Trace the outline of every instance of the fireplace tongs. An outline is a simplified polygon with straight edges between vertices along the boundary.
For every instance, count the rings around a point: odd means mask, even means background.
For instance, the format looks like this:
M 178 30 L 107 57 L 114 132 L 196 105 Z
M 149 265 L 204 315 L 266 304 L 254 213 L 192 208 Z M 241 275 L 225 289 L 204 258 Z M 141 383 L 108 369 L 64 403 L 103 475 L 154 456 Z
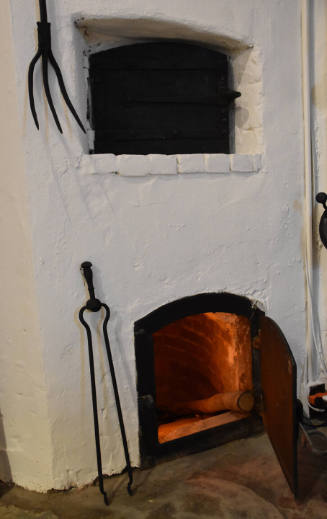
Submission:
M 93 411 L 98 475 L 99 485 L 100 491 L 103 495 L 105 504 L 108 505 L 108 499 L 103 484 L 103 479 L 101 453 L 99 429 L 97 405 L 97 400 L 94 365 L 94 360 L 92 342 L 92 336 L 90 327 L 83 317 L 86 310 L 93 312 L 98 312 L 102 307 L 105 311 L 105 317 L 103 323 L 103 334 L 111 376 L 120 429 L 126 462 L 126 467 L 129 478 L 127 489 L 128 493 L 132 496 L 132 489 L 133 477 L 123 417 L 121 407 L 119 394 L 111 352 L 109 339 L 107 329 L 108 322 L 110 317 L 110 310 L 108 306 L 96 298 L 93 283 L 92 263 L 87 261 L 81 264 L 81 269 L 87 284 L 90 298 L 80 310 L 79 315 L 80 322 L 85 326 L 88 341 L 89 361 L 91 384 Z
M 41 57 L 42 61 L 42 70 L 44 89 L 47 100 L 54 119 L 58 129 L 61 134 L 63 133 L 61 125 L 54 106 L 49 85 L 48 70 L 48 64 L 51 64 L 57 77 L 61 93 L 67 105 L 78 124 L 84 133 L 86 133 L 85 129 L 68 95 L 60 68 L 53 54 L 51 46 L 51 24 L 48 22 L 46 0 L 39 0 L 40 12 L 40 22 L 37 22 L 38 34 L 38 49 L 30 64 L 28 72 L 28 85 L 30 106 L 34 121 L 37 128 L 39 131 L 39 124 L 35 106 L 33 84 L 33 76 L 36 63 Z

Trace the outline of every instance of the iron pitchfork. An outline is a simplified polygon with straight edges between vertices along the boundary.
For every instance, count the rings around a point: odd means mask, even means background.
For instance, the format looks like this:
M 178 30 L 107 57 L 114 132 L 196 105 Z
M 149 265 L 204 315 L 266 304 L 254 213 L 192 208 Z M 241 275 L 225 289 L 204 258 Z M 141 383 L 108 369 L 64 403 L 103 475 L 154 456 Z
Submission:
M 40 12 L 40 22 L 37 22 L 38 36 L 38 49 L 30 64 L 28 72 L 28 85 L 30 106 L 34 121 L 37 128 L 39 131 L 39 124 L 35 106 L 33 86 L 33 76 L 36 63 L 41 57 L 42 63 L 42 74 L 45 93 L 49 106 L 58 129 L 61 134 L 63 133 L 61 125 L 54 106 L 49 85 L 48 70 L 48 64 L 51 64 L 57 77 L 58 83 L 63 97 L 67 105 L 78 124 L 84 133 L 86 133 L 85 129 L 68 95 L 60 68 L 54 57 L 51 46 L 51 24 L 48 22 L 46 0 L 39 0 Z
M 84 262 L 81 266 L 81 270 L 87 283 L 90 298 L 80 310 L 79 315 L 80 322 L 85 327 L 88 341 L 89 361 L 91 384 L 93 411 L 95 437 L 99 487 L 100 491 L 103 495 L 105 504 L 109 504 L 107 495 L 104 489 L 103 482 L 102 464 L 100 440 L 98 419 L 96 387 L 94 365 L 94 360 L 92 342 L 92 336 L 90 327 L 83 317 L 86 310 L 93 312 L 97 312 L 103 307 L 106 313 L 103 323 L 103 334 L 111 376 L 119 422 L 129 480 L 127 487 L 128 494 L 132 496 L 132 490 L 133 476 L 130 461 L 129 453 L 119 395 L 110 345 L 107 329 L 108 322 L 110 317 L 110 310 L 108 306 L 100 301 L 95 296 L 93 282 L 92 263 L 88 262 Z

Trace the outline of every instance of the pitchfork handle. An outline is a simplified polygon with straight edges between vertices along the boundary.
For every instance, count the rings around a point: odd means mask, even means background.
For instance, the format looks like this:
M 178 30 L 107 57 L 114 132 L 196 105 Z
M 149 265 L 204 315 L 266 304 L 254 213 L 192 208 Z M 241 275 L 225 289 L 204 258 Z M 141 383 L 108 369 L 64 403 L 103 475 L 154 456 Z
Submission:
M 47 11 L 46 0 L 39 0 L 40 14 L 40 21 L 43 22 L 47 22 Z

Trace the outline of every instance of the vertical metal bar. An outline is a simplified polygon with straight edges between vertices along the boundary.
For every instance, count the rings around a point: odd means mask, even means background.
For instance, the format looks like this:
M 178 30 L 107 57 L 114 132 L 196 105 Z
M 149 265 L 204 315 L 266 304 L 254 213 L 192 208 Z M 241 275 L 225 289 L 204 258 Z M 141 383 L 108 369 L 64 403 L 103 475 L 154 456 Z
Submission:
M 106 315 L 103 324 L 103 332 L 111 376 L 115 399 L 120 428 L 124 451 L 126 462 L 126 466 L 129 478 L 127 488 L 129 495 L 132 495 L 132 489 L 133 477 L 129 454 L 127 441 L 123 417 L 121 407 L 119 393 L 116 379 L 114 366 L 111 352 L 109 339 L 107 329 L 110 313 L 109 307 L 103 303 L 102 304 L 106 311 Z
M 98 418 L 97 401 L 96 386 L 95 381 L 94 360 L 92 342 L 92 337 L 90 328 L 88 324 L 85 320 L 83 315 L 87 307 L 85 306 L 80 309 L 79 316 L 80 322 L 82 323 L 86 330 L 88 342 L 89 362 L 91 385 L 92 401 L 93 407 L 94 429 L 96 449 L 97 465 L 98 471 L 99 487 L 100 491 L 103 495 L 105 504 L 108 505 L 109 503 L 107 495 L 104 489 L 103 483 L 102 464 L 101 454 L 100 439 Z

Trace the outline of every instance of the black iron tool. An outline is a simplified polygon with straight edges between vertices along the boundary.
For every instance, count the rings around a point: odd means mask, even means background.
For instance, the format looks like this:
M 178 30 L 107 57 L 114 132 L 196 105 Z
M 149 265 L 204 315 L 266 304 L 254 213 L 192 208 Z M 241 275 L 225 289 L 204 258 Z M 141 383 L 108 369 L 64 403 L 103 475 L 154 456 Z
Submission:
M 324 208 L 324 212 L 321 217 L 319 227 L 319 232 L 321 240 L 326 249 L 327 247 L 327 197 L 326 193 L 322 192 L 321 192 L 316 195 L 316 200 L 317 202 L 322 204 Z
M 37 22 L 38 36 L 38 49 L 30 64 L 28 72 L 28 84 L 30 107 L 36 127 L 39 129 L 39 124 L 35 106 L 33 84 L 33 76 L 36 63 L 41 57 L 42 63 L 42 70 L 44 89 L 47 100 L 55 122 L 60 133 L 63 133 L 61 125 L 54 106 L 49 85 L 48 70 L 49 63 L 51 64 L 57 77 L 58 83 L 63 97 L 67 105 L 78 124 L 84 133 L 86 133 L 85 129 L 68 95 L 60 68 L 54 57 L 51 46 L 51 24 L 48 22 L 46 0 L 39 0 L 40 12 L 40 22 Z
M 126 462 L 126 466 L 129 478 L 127 489 L 129 495 L 132 495 L 132 489 L 133 477 L 123 417 L 120 402 L 119 394 L 111 352 L 109 339 L 107 329 L 108 322 L 110 317 L 110 310 L 108 306 L 96 298 L 93 283 L 92 263 L 87 261 L 81 264 L 81 269 L 87 284 L 90 298 L 80 310 L 79 314 L 79 318 L 86 330 L 88 342 L 90 372 L 93 410 L 95 438 L 97 462 L 99 485 L 100 491 L 104 497 L 105 504 L 108 505 L 108 499 L 103 484 L 102 462 L 98 420 L 97 401 L 93 352 L 92 339 L 92 335 L 90 327 L 83 317 L 86 310 L 93 312 L 97 312 L 103 307 L 105 311 L 105 317 L 103 323 L 103 334 L 111 376 L 115 399 L 121 434 Z

